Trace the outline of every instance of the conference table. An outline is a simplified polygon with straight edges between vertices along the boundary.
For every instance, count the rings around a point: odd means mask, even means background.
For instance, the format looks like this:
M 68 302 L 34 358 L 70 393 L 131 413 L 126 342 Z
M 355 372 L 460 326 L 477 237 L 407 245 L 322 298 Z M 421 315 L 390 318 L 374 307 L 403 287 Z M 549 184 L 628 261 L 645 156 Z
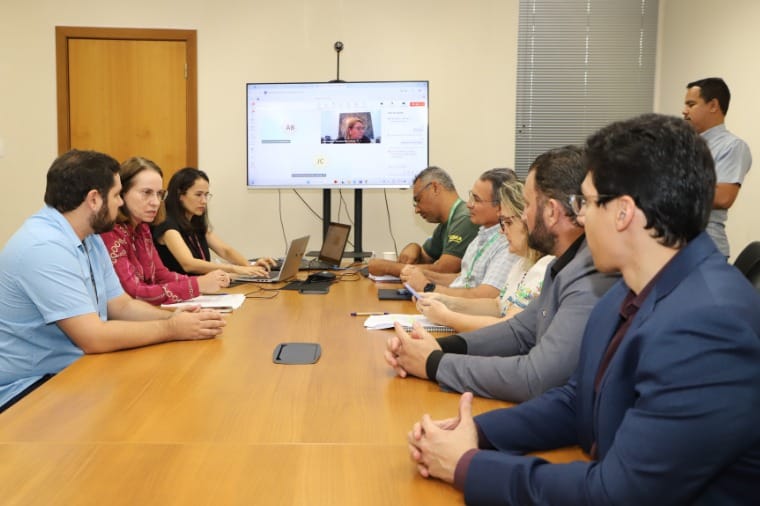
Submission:
M 391 330 L 368 330 L 363 327 L 364 317 L 351 317 L 350 311 L 416 312 L 410 301 L 378 301 L 376 284 L 351 273 L 342 275 L 326 295 L 305 295 L 296 291 L 262 292 L 259 285 L 243 284 L 229 291 L 276 296 L 270 299 L 247 298 L 242 307 L 228 315 L 224 334 L 214 340 L 169 343 L 113 353 L 82 357 L 0 416 L 0 503 L 6 505 L 193 505 L 197 504 L 248 505 L 380 505 L 463 504 L 462 495 L 447 483 L 420 477 L 408 454 L 406 434 L 425 412 L 435 419 L 456 415 L 459 395 L 442 391 L 434 382 L 412 378 L 399 379 L 383 360 L 383 351 Z M 312 365 L 273 364 L 273 349 L 282 342 L 317 342 L 323 347 L 320 360 Z M 577 447 L 541 454 L 555 463 L 586 458 Z M 505 402 L 476 398 L 473 407 L 475 414 L 510 405 Z

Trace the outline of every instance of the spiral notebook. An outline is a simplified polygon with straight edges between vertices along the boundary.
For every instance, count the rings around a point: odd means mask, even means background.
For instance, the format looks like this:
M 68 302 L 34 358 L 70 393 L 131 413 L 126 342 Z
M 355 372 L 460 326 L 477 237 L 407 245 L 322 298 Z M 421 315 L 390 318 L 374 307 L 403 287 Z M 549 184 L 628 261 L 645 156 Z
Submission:
M 368 317 L 364 323 L 365 327 L 373 330 L 382 329 L 390 329 L 394 327 L 394 322 L 399 321 L 406 331 L 412 330 L 412 325 L 415 321 L 420 323 L 424 329 L 430 332 L 454 332 L 454 329 L 447 326 L 437 324 L 427 319 L 424 315 L 418 314 L 386 314 L 384 315 L 373 315 Z

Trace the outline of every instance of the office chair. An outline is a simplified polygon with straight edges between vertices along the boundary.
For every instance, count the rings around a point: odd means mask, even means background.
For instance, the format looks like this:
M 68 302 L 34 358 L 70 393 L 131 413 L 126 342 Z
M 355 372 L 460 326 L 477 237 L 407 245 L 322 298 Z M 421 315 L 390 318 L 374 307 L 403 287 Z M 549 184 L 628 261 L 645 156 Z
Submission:
M 734 262 L 734 266 L 742 272 L 748 279 L 753 286 L 760 291 L 760 241 L 754 241 L 749 244 L 743 249 Z

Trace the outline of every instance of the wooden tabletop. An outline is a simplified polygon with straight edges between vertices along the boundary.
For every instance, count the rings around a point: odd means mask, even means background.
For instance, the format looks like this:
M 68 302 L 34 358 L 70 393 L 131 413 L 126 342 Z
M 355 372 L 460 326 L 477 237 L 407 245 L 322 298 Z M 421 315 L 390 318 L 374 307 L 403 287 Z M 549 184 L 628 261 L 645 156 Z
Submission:
M 109 354 L 84 356 L 0 416 L 0 478 L 4 505 L 103 504 L 119 505 L 254 504 L 315 505 L 462 504 L 461 495 L 448 485 L 419 477 L 408 456 L 405 434 L 424 412 L 437 419 L 452 416 L 457 411 L 458 395 L 442 392 L 434 382 L 397 378 L 381 356 L 391 331 L 367 331 L 363 326 L 364 317 L 350 317 L 350 311 L 414 312 L 411 302 L 378 300 L 374 283 L 363 279 L 334 283 L 328 295 L 305 295 L 283 289 L 274 299 L 249 299 L 229 317 L 223 337 L 203 342 L 177 342 Z M 271 360 L 276 344 L 285 342 L 320 342 L 323 356 L 314 365 L 278 365 Z M 561 462 L 585 458 L 577 448 L 544 454 L 552 461 Z M 479 413 L 510 404 L 476 397 L 472 411 Z M 258 285 L 243 285 L 234 291 L 252 291 Z

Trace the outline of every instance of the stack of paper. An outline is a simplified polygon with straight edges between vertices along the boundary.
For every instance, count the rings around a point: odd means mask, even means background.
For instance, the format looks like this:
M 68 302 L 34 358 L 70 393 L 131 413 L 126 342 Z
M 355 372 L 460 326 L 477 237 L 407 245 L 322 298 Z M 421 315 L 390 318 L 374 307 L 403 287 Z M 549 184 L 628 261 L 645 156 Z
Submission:
M 372 315 L 365 320 L 364 327 L 375 330 L 380 329 L 388 329 L 393 328 L 394 323 L 398 321 L 407 330 L 411 330 L 413 322 L 419 322 L 425 330 L 432 332 L 455 332 L 452 328 L 434 323 L 427 319 L 424 315 L 418 314 L 388 314 L 384 315 Z
M 235 309 L 239 308 L 245 300 L 245 294 L 212 294 L 208 295 L 202 295 L 198 297 L 181 302 L 161 305 L 162 308 L 170 309 L 174 309 L 182 307 L 200 306 L 203 308 L 213 309 L 222 312 L 231 312 Z
M 378 275 L 368 274 L 368 278 L 374 281 L 375 282 L 399 282 L 401 281 L 399 277 L 391 275 Z

